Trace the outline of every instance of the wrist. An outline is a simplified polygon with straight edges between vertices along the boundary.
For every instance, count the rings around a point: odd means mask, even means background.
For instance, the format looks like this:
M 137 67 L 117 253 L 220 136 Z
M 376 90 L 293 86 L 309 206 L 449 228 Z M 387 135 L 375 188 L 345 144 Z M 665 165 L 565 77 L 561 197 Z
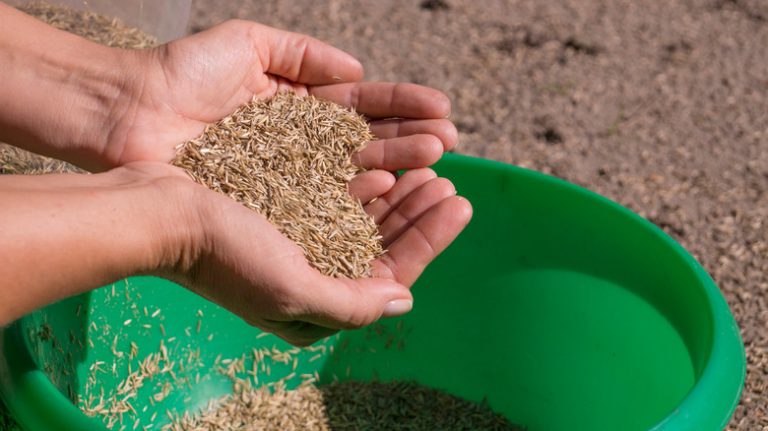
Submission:
M 119 176 L 138 177 L 141 184 L 136 196 L 144 208 L 145 214 L 141 221 L 148 240 L 148 249 L 152 252 L 146 255 L 147 259 L 139 263 L 135 268 L 140 273 L 165 277 L 183 284 L 189 283 L 194 277 L 195 268 L 208 247 L 209 227 L 214 224 L 206 214 L 208 213 L 205 196 L 209 191 L 193 182 L 179 169 L 166 164 L 151 162 L 139 162 L 111 171 Z M 154 217 L 147 217 L 146 213 L 151 213 Z M 151 171 L 150 175 L 146 175 L 147 170 Z
M 184 178 L 167 175 L 171 166 L 141 166 L 117 169 L 103 174 L 91 175 L 0 176 L 0 200 L 8 204 L 0 208 L 0 241 L 4 246 L 0 251 L 0 279 L 4 279 L 4 289 L 0 289 L 0 325 L 43 305 L 137 274 L 161 274 L 188 256 L 193 256 L 199 222 L 195 221 L 195 184 Z
M 107 145 L 115 128 L 116 119 L 131 112 L 134 95 L 141 86 L 138 56 L 134 52 L 106 47 L 51 27 L 0 3 L 0 16 L 4 20 L 0 31 L 0 78 L 4 84 L 0 89 L 0 101 L 5 107 L 0 114 L 0 139 L 35 152 L 69 161 L 90 170 L 102 170 L 111 167 Z
M 88 56 L 84 55 L 77 59 L 77 64 L 70 64 L 68 59 L 61 63 L 61 71 L 71 70 L 71 77 L 53 77 L 52 82 L 63 90 L 71 108 L 61 125 L 63 142 L 61 144 L 63 151 L 59 158 L 70 161 L 92 171 L 103 171 L 117 166 L 113 142 L 121 139 L 119 126 L 122 118 L 132 116 L 136 108 L 136 97 L 142 84 L 139 57 L 132 51 L 100 46 L 86 41 L 87 45 L 82 47 L 83 52 L 88 52 Z

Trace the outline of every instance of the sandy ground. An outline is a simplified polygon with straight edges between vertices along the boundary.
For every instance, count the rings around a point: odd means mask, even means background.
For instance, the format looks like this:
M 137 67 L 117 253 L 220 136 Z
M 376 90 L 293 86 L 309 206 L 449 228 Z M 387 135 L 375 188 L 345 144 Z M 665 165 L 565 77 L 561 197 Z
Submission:
M 658 224 L 691 251 L 714 277 L 739 321 L 748 354 L 748 375 L 744 395 L 730 426 L 735 430 L 768 430 L 768 171 L 768 3 L 763 0 L 433 0 L 387 1 L 297 0 L 287 1 L 195 0 L 191 28 L 194 32 L 228 18 L 244 18 L 313 35 L 351 52 L 365 64 L 368 78 L 417 82 L 445 90 L 454 101 L 453 119 L 459 127 L 462 143 L 458 151 L 541 170 L 585 186 L 623 204 Z
M 737 430 L 768 429 L 768 111 L 768 2 L 761 0 L 509 0 L 345 1 L 337 0 L 249 1 L 197 0 L 192 16 L 192 30 L 198 30 L 230 17 L 244 18 L 313 35 L 351 52 L 365 64 L 368 78 L 417 82 L 447 91 L 455 103 L 452 117 L 461 131 L 461 152 L 534 168 L 578 183 L 618 201 L 658 224 L 691 251 L 717 280 L 739 322 L 746 346 L 749 366 L 745 393 L 730 426 Z

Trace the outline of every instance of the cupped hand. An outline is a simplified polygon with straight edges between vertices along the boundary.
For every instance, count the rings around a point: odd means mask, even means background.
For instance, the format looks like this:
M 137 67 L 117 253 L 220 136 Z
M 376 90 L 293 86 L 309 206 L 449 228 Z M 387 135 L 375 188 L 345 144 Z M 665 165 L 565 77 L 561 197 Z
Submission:
M 104 147 L 104 158 L 110 167 L 136 161 L 169 161 L 174 157 L 176 145 L 199 135 L 207 124 L 217 121 L 253 98 L 269 97 L 280 91 L 293 91 L 299 94 L 311 94 L 355 109 L 369 118 L 371 130 L 377 138 L 354 158 L 361 167 L 391 171 L 429 166 L 457 143 L 457 130 L 449 120 L 450 102 L 444 94 L 436 90 L 412 84 L 361 82 L 363 70 L 359 62 L 346 53 L 308 36 L 275 29 L 247 21 L 232 20 L 200 33 L 149 50 L 130 52 L 139 58 L 140 83 L 136 85 L 131 101 L 110 131 L 110 142 Z
M 365 201 L 365 210 L 372 216 L 379 227 L 387 253 L 373 263 L 372 278 L 354 279 L 327 277 L 311 267 L 298 246 L 284 236 L 263 217 L 225 196 L 208 190 L 189 181 L 178 182 L 175 187 L 185 187 L 186 192 L 172 192 L 169 196 L 195 196 L 194 201 L 182 204 L 195 210 L 186 212 L 189 218 L 178 223 L 182 230 L 197 225 L 181 237 L 188 238 L 178 250 L 164 254 L 176 257 L 157 274 L 170 278 L 232 311 L 251 324 L 273 333 L 295 345 L 308 345 L 341 329 L 360 328 L 381 318 L 405 314 L 413 305 L 413 298 L 409 289 L 428 264 L 452 242 L 470 220 L 472 209 L 467 200 L 456 195 L 453 185 L 427 168 L 409 170 L 382 196 L 368 196 L 366 187 L 352 187 L 352 192 Z M 133 172 L 177 169 L 164 164 L 127 164 Z
M 409 311 L 413 301 L 409 288 L 424 269 L 461 231 L 471 216 L 471 207 L 465 199 L 455 196 L 454 185 L 425 168 L 457 144 L 457 132 L 452 123 L 444 118 L 451 112 L 448 98 L 437 90 L 411 84 L 357 82 L 362 78 L 362 66 L 349 55 L 312 38 L 243 21 L 233 21 L 144 53 L 146 65 L 141 94 L 123 122 L 114 127 L 107 155 L 115 166 L 145 160 L 166 162 L 174 156 L 175 145 L 202 132 L 206 124 L 214 122 L 255 97 L 268 97 L 282 91 L 311 94 L 355 109 L 370 119 L 370 129 L 377 138 L 353 158 L 357 164 L 368 170 L 351 181 L 350 192 L 359 198 L 379 225 L 388 253 L 373 264 L 373 278 L 356 280 L 328 278 L 310 267 L 300 248 L 281 234 L 264 218 L 221 195 L 204 191 L 197 207 L 202 215 L 197 224 L 205 227 L 171 277 L 243 317 L 246 321 L 296 344 L 309 344 L 340 329 L 364 326 L 384 316 L 397 315 Z M 390 171 L 412 169 L 396 180 Z

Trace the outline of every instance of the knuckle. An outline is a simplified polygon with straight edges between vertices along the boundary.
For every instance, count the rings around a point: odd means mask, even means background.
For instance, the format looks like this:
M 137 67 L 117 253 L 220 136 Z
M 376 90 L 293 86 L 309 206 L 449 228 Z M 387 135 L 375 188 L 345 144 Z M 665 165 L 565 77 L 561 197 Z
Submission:
M 292 33 L 293 37 L 291 46 L 296 49 L 300 52 L 304 52 L 309 46 L 313 39 L 312 37 L 303 34 L 297 33 Z
M 374 321 L 371 319 L 370 315 L 359 309 L 355 309 L 346 315 L 344 321 L 341 323 L 344 325 L 344 329 L 359 329 L 364 327 L 368 325 Z

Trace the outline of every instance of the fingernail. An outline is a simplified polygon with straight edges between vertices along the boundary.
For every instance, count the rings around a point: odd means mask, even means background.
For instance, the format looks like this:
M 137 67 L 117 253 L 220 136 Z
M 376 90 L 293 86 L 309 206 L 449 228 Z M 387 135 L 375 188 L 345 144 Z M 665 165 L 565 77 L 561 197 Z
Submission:
M 389 302 L 385 306 L 384 311 L 382 317 L 395 317 L 400 316 L 407 313 L 412 310 L 413 304 L 413 300 L 394 300 Z

